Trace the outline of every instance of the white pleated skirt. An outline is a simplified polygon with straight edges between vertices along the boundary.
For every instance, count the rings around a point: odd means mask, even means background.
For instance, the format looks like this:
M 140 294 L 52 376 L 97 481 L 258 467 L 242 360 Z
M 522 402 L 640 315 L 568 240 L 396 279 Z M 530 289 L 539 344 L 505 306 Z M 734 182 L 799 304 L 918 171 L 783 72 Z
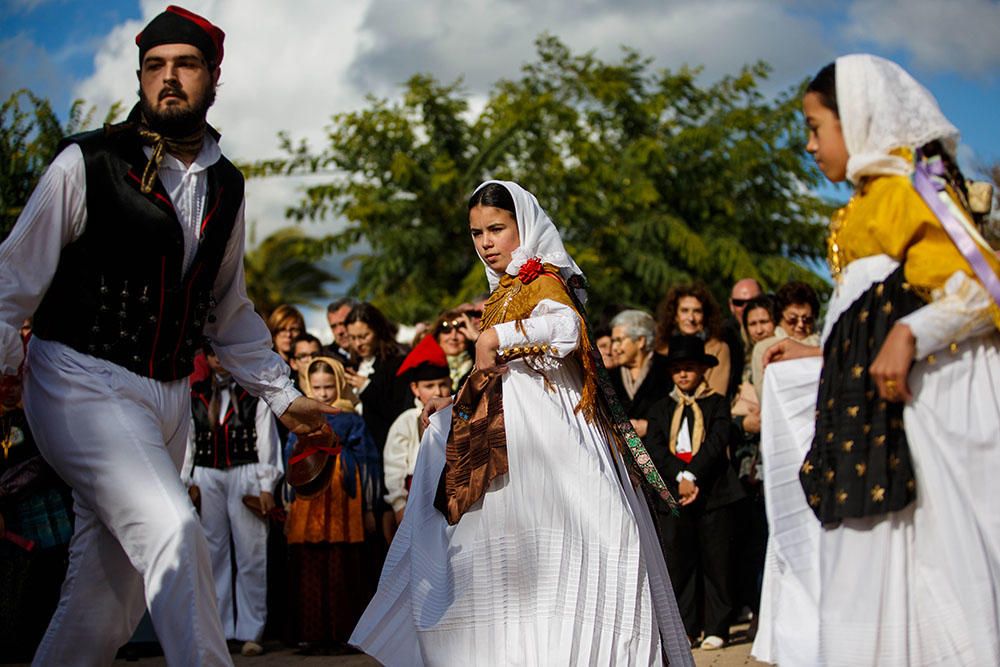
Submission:
M 351 642 L 386 665 L 661 665 L 694 665 L 646 503 L 630 486 L 620 455 L 612 451 L 601 432 L 572 411 L 580 398 L 579 371 L 572 365 L 555 364 L 544 372 L 558 390 L 547 391 L 542 377 L 515 360 L 502 380 L 509 472 L 495 480 L 483 498 L 452 527 L 432 505 L 443 466 L 451 416 L 450 408 L 435 415 L 423 438 L 404 519 L 390 549 L 376 595 L 352 635 Z
M 793 470 L 781 467 L 797 446 L 803 455 L 811 437 L 812 410 L 780 408 L 816 389 L 805 382 L 780 382 L 799 373 L 790 362 L 769 368 L 766 388 L 773 403 L 764 402 L 764 457 L 776 459 L 772 476 L 765 478 L 771 532 L 761 614 L 761 626 L 752 654 L 760 660 L 789 665 L 1000 665 L 1000 335 L 994 332 L 938 354 L 936 363 L 917 362 L 908 377 L 914 400 L 904 408 L 904 423 L 918 483 L 917 500 L 905 509 L 882 517 L 848 520 L 829 530 L 807 521 L 805 496 L 791 484 Z

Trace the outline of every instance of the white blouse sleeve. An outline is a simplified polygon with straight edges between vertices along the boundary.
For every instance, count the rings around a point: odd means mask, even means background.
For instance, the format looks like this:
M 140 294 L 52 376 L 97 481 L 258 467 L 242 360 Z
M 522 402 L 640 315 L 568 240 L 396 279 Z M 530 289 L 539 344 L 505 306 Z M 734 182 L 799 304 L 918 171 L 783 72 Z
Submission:
M 393 423 L 389 429 L 383 455 L 383 468 L 386 492 L 385 500 L 396 512 L 406 507 L 408 493 L 405 487 L 405 479 L 408 472 L 408 455 L 410 448 L 411 429 L 409 429 L 407 421 L 415 418 L 412 410 L 406 410 Z
M 272 493 L 282 473 L 282 460 L 280 443 L 274 415 L 264 401 L 258 401 L 255 426 L 256 426 L 256 444 L 258 456 L 258 462 L 256 466 L 257 477 L 260 487 L 259 491 Z
M 216 303 L 204 331 L 223 365 L 251 395 L 260 396 L 279 417 L 300 394 L 294 387 L 286 364 L 271 348 L 271 336 L 263 321 L 255 311 L 246 294 L 243 261 L 245 237 L 244 202 L 237 216 L 213 290 Z
M 33 315 L 45 294 L 57 269 L 62 249 L 81 235 L 86 225 L 86 174 L 82 152 L 78 145 L 72 143 L 58 155 L 41 177 L 10 234 L 0 247 L 0 374 L 15 374 L 24 358 L 19 329 L 24 320 Z
M 939 351 L 954 343 L 959 343 L 967 339 L 989 333 L 995 326 L 991 316 L 992 299 L 979 282 L 958 270 L 946 282 L 943 288 L 934 295 L 934 300 L 899 320 L 909 326 L 916 340 L 916 358 L 922 358 Z
M 581 330 L 581 324 L 578 316 L 572 308 L 549 299 L 543 299 L 536 306 L 529 317 L 519 322 L 524 333 L 520 331 L 517 322 L 506 322 L 494 326 L 499 340 L 499 353 L 503 354 L 519 352 L 515 348 L 529 347 L 528 352 L 535 352 L 535 345 L 539 348 L 537 352 L 563 359 L 578 347 Z

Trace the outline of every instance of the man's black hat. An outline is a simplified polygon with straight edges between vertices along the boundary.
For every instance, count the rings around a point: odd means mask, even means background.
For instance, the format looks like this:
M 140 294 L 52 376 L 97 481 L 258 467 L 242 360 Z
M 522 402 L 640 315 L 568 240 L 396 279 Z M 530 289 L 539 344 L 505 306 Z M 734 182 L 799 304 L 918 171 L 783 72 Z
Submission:
M 718 365 L 718 360 L 715 356 L 704 353 L 704 342 L 700 337 L 693 335 L 672 335 L 669 341 L 666 360 L 667 364 L 677 364 L 685 362 L 695 362 L 710 368 Z
M 189 44 L 199 48 L 207 61 L 214 66 L 221 64 L 224 52 L 223 45 L 225 35 L 223 31 L 203 17 L 180 7 L 172 5 L 153 19 L 136 37 L 136 43 L 139 48 L 139 60 L 140 66 L 147 51 L 153 47 L 165 44 Z

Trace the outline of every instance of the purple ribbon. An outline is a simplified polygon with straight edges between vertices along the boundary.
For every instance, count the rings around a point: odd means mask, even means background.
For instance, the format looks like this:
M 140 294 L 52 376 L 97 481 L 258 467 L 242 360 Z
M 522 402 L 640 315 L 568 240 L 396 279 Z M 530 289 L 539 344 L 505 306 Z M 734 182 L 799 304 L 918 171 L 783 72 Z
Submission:
M 914 187 L 938 219 L 953 242 L 967 261 L 980 281 L 991 296 L 995 304 L 1000 305 L 1000 278 L 994 273 L 982 252 L 962 223 L 958 221 L 939 196 L 940 192 L 946 190 L 943 182 L 944 166 L 940 160 L 931 161 L 924 159 L 918 159 L 914 176 Z

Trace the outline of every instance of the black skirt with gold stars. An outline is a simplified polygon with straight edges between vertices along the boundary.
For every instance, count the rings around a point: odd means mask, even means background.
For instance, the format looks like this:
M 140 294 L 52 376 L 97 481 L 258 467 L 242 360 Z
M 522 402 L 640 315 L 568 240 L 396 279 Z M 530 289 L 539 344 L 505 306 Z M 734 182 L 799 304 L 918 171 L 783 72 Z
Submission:
M 813 442 L 800 471 L 800 479 L 809 505 L 823 524 L 837 523 L 843 519 L 879 515 L 904 508 L 916 497 L 916 486 L 908 443 L 903 427 L 903 404 L 884 401 L 878 397 L 875 381 L 869 376 L 869 368 L 895 321 L 925 304 L 905 281 L 901 266 L 883 282 L 874 284 L 838 319 L 824 348 L 824 361 L 818 394 L 816 429 Z

